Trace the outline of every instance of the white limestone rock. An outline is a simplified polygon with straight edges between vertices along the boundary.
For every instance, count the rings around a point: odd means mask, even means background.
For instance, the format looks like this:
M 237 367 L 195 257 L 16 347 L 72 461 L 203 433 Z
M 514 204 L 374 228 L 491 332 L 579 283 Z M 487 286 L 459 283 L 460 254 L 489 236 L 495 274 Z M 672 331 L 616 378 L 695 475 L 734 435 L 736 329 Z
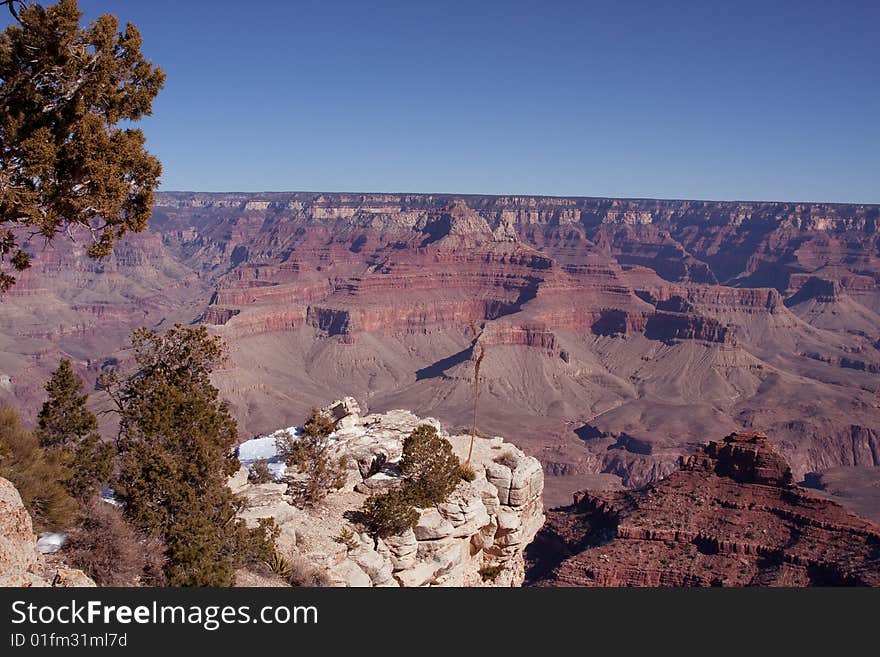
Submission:
M 323 572 L 335 586 L 519 586 L 524 578 L 523 551 L 543 523 L 543 476 L 539 462 L 498 437 L 488 438 L 446 434 L 436 419 L 420 418 L 405 409 L 363 416 L 356 401 L 347 398 L 324 409 L 337 423 L 331 448 L 335 456 L 344 457 L 350 462 L 346 484 L 317 505 L 301 509 L 292 505 L 284 484 L 250 484 L 238 473 L 231 482 L 250 506 L 239 514 L 252 526 L 260 517 L 273 517 L 281 530 L 280 544 Z M 462 481 L 446 500 L 430 508 L 420 509 L 416 526 L 398 535 L 376 539 L 362 532 L 342 541 L 343 530 L 358 529 L 351 514 L 360 510 L 367 496 L 401 485 L 397 463 L 402 455 L 403 441 L 420 424 L 431 424 L 452 444 L 453 451 L 463 463 L 471 452 L 474 481 Z M 479 572 L 483 565 L 501 566 L 499 574 L 493 580 L 484 582 Z
M 453 533 L 453 525 L 445 519 L 436 508 L 432 508 L 422 510 L 416 525 L 413 529 L 415 536 L 419 541 L 434 540 L 444 538 Z

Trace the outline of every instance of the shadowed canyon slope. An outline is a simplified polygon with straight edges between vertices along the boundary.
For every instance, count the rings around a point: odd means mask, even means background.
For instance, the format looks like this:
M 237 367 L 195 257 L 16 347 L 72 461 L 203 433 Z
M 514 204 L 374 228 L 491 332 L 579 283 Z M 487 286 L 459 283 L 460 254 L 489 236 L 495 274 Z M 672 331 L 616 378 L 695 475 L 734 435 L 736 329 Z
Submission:
M 848 467 L 858 466 L 860 482 L 880 461 L 880 239 L 878 206 L 857 205 L 374 194 L 217 194 L 159 193 L 150 232 L 127 239 L 107 263 L 92 263 L 66 244 L 46 249 L 32 241 L 35 266 L 0 304 L 0 397 L 36 410 L 44 381 L 62 353 L 71 356 L 88 379 L 124 357 L 125 336 L 132 327 L 164 328 L 176 321 L 207 323 L 230 343 L 232 359 L 215 381 L 233 405 L 245 437 L 299 421 L 310 406 L 351 393 L 377 411 L 404 407 L 461 428 L 469 424 L 475 359 L 483 349 L 479 422 L 482 432 L 503 435 L 545 464 L 547 504 L 567 502 L 573 490 L 643 485 L 675 469 L 680 455 L 696 452 L 705 436 L 745 429 L 765 431 L 791 465 L 796 481 L 834 469 L 834 490 L 856 491 L 866 487 L 844 487 Z

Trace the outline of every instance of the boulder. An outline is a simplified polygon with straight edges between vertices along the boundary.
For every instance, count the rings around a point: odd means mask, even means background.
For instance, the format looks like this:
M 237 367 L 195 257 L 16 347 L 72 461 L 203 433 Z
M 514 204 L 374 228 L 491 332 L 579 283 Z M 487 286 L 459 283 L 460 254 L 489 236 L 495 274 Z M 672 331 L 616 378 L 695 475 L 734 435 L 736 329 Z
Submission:
M 24 506 L 17 490 L 8 480 L 0 478 L 0 577 L 10 577 L 30 571 L 38 565 L 40 557 L 36 547 L 36 538 L 33 531 L 31 518 Z
M 37 546 L 38 541 L 33 532 L 32 520 L 24 506 L 18 491 L 8 480 L 0 478 L 0 587 L 38 587 L 55 586 L 64 587 L 95 586 L 95 582 L 78 569 L 62 567 L 54 570 L 48 566 Z M 44 541 L 44 546 L 53 541 Z
M 421 562 L 411 568 L 394 573 L 394 577 L 402 587 L 419 587 L 428 585 L 432 582 L 440 569 L 435 563 Z
M 248 484 L 249 471 L 246 466 L 242 466 L 237 472 L 228 479 L 227 485 L 233 493 L 241 492 Z
M 450 522 L 443 518 L 438 510 L 434 508 L 422 510 L 416 526 L 413 529 L 416 538 L 420 541 L 442 539 L 452 534 L 454 528 Z
M 511 506 L 522 506 L 543 493 L 543 472 L 540 464 L 536 459 L 526 458 L 519 462 L 512 471 L 510 490 L 507 504 Z
M 509 503 L 510 492 L 512 477 L 511 469 L 508 466 L 498 463 L 493 462 L 486 465 L 486 475 L 487 481 L 495 487 L 500 504 L 505 505 Z
M 344 560 L 332 566 L 328 571 L 329 578 L 339 586 L 350 587 L 371 587 L 373 583 L 370 577 L 353 561 L 349 559 Z
M 401 478 L 392 473 L 386 471 L 382 471 L 374 474 L 366 479 L 355 485 L 354 489 L 358 492 L 367 495 L 385 492 L 400 485 Z
M 389 583 L 392 579 L 393 565 L 391 559 L 386 559 L 380 554 L 372 549 L 358 549 L 349 553 L 349 558 L 355 562 L 369 577 L 374 586 L 378 586 Z
M 361 415 L 361 409 L 357 401 L 352 397 L 346 397 L 333 403 L 326 408 L 326 410 L 331 419 L 338 423 L 342 419 L 352 416 L 357 416 Z

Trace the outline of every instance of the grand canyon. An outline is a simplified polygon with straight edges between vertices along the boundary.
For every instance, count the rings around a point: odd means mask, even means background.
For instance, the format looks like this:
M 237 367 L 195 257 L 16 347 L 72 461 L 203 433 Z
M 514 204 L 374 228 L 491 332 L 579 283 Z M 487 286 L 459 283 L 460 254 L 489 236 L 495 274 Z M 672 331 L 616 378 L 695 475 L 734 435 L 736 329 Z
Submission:
M 148 231 L 127 237 L 104 262 L 86 258 L 83 239 L 25 243 L 34 265 L 3 298 L 0 316 L 0 402 L 15 404 L 32 418 L 42 400 L 44 383 L 63 355 L 91 385 L 102 370 L 127 360 L 127 336 L 134 327 L 167 328 L 176 322 L 206 325 L 229 344 L 231 358 L 213 379 L 239 422 L 242 440 L 300 421 L 310 408 L 350 394 L 373 413 L 402 408 L 437 418 L 452 431 L 468 431 L 473 415 L 475 362 L 481 353 L 477 422 L 480 435 L 501 435 L 544 465 L 546 508 L 569 504 L 576 490 L 616 492 L 663 480 L 706 443 L 737 431 L 761 432 L 791 467 L 793 480 L 872 519 L 880 519 L 880 378 L 880 206 L 806 203 L 339 193 L 209 193 L 159 192 Z M 100 394 L 91 395 L 96 411 L 107 407 Z

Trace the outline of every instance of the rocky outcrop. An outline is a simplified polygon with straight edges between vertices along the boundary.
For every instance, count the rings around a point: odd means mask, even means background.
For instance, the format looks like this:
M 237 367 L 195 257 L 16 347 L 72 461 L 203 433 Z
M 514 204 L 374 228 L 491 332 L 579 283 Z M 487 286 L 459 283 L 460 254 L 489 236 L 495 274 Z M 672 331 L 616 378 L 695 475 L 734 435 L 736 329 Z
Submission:
M 284 555 L 323 573 L 333 586 L 520 586 L 524 577 L 523 552 L 543 523 L 543 473 L 539 462 L 499 438 L 476 438 L 472 461 L 476 476 L 473 481 L 461 481 L 455 491 L 442 503 L 420 510 L 416 525 L 399 535 L 377 540 L 358 529 L 357 514 L 367 496 L 402 483 L 396 465 L 402 454 L 404 439 L 420 424 L 432 424 L 451 444 L 462 462 L 468 454 L 470 436 L 446 434 L 435 419 L 418 417 L 404 409 L 361 416 L 358 402 L 348 397 L 327 407 L 327 413 L 337 421 L 332 450 L 336 456 L 346 456 L 349 466 L 347 480 L 342 489 L 333 492 L 316 508 L 297 508 L 287 494 L 288 485 L 282 478 L 278 483 L 248 484 L 245 468 L 229 484 L 249 505 L 240 515 L 253 524 L 261 517 L 273 517 L 280 528 L 279 549 Z M 352 533 L 346 542 L 340 539 L 346 529 Z
M 0 478 L 0 587 L 94 587 L 95 583 L 80 570 L 49 565 L 37 548 L 37 538 L 34 534 L 30 515 L 25 508 L 18 492 L 9 480 Z
M 683 459 L 679 470 L 639 491 L 575 495 L 572 505 L 549 512 L 547 525 L 531 548 L 533 577 L 538 584 L 549 586 L 762 586 L 861 585 L 880 586 L 880 527 L 831 501 L 792 484 L 791 468 L 761 434 L 735 432 L 720 442 L 710 442 L 698 454 Z

